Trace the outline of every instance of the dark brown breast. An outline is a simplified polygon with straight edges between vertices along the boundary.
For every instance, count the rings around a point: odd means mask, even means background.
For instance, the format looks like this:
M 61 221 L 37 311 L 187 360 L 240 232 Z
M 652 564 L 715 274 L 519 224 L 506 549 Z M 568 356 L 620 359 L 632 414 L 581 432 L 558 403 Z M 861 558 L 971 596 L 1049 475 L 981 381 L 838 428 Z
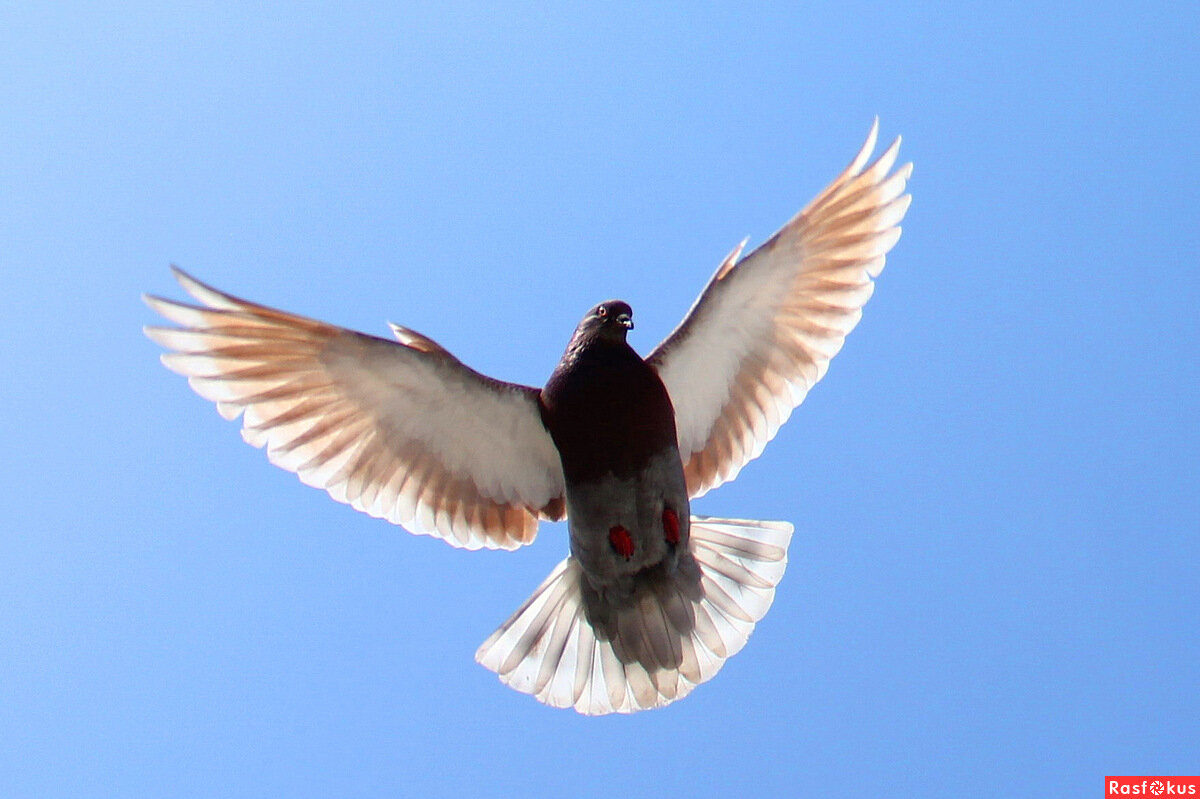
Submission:
M 541 394 L 542 417 L 560 453 L 568 483 L 592 480 L 609 471 L 623 477 L 639 473 L 652 456 L 677 443 L 673 409 L 667 392 L 656 372 L 625 342 L 595 341 L 567 355 L 551 376 Z

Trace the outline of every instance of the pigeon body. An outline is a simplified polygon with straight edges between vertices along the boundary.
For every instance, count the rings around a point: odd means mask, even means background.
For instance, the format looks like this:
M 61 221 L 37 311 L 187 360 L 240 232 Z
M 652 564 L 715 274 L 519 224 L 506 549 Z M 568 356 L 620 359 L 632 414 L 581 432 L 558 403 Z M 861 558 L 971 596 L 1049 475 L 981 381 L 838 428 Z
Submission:
M 147 296 L 147 304 L 178 326 L 146 328 L 147 335 L 170 350 L 162 360 L 230 420 L 241 416 L 245 441 L 266 450 L 271 461 L 359 510 L 467 549 L 517 547 L 532 541 L 541 520 L 568 520 L 570 553 L 512 616 L 480 646 L 475 658 L 509 685 L 548 704 L 590 714 L 630 712 L 669 704 L 709 679 L 740 649 L 771 604 L 786 565 L 791 524 L 691 516 L 689 501 L 732 477 L 763 448 L 820 377 L 859 319 L 910 201 L 904 190 L 911 164 L 893 170 L 899 139 L 868 167 L 878 123 L 851 164 L 798 215 L 744 259 L 739 246 L 725 259 L 679 327 L 644 360 L 626 343 L 633 310 L 619 299 L 601 303 L 586 313 L 543 390 L 491 379 L 468 368 L 429 337 L 394 324 L 394 342 L 259 305 L 218 291 L 176 269 L 176 276 L 198 306 Z
M 543 420 L 559 452 L 563 467 L 571 550 L 596 597 L 618 602 L 633 594 L 636 574 L 672 558 L 687 539 L 689 505 L 670 398 L 659 376 L 626 342 L 626 331 L 632 326 L 632 311 L 624 301 L 610 301 L 596 306 L 584 317 L 540 397 Z M 677 519 L 670 535 L 664 527 L 664 519 Z

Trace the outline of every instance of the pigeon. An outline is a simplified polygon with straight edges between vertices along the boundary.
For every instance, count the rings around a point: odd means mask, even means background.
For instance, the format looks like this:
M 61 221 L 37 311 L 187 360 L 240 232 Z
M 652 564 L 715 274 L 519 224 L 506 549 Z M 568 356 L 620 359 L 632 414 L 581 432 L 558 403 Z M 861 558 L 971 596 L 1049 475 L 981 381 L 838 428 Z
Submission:
M 761 452 L 824 372 L 861 316 L 911 199 L 905 192 L 912 164 L 896 167 L 899 137 L 871 164 L 879 119 L 849 165 L 808 206 L 745 258 L 744 241 L 724 259 L 679 326 L 644 359 L 628 344 L 634 310 L 620 299 L 601 302 L 586 312 L 542 390 L 482 376 L 423 334 L 392 323 L 393 342 L 233 297 L 174 268 L 175 276 L 196 305 L 146 295 L 148 305 L 175 326 L 147 326 L 145 334 L 168 350 L 161 359 L 231 421 L 241 415 L 243 439 L 265 450 L 270 461 L 358 510 L 466 549 L 514 549 L 532 542 L 542 521 L 567 520 L 570 553 L 477 651 L 476 659 L 509 686 L 552 706 L 597 716 L 666 706 L 712 678 L 742 646 L 771 605 L 785 569 L 792 524 L 691 515 L 689 501 L 732 479 Z

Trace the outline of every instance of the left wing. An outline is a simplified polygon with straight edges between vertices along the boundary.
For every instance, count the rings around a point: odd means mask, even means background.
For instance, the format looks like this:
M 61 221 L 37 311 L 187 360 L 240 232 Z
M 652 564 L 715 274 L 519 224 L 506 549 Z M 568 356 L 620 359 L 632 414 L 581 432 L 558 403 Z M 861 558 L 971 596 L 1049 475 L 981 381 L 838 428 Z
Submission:
M 869 167 L 863 170 L 876 144 L 878 119 L 861 150 L 848 167 L 801 212 L 747 257 L 739 261 L 740 246 L 725 259 L 679 327 L 648 356 L 647 361 L 659 372 L 675 407 L 678 441 L 690 496 L 695 497 L 730 479 L 759 454 L 825 371 L 858 320 L 889 252 L 900 236 L 900 223 L 912 198 L 904 193 L 911 163 L 892 171 L 899 148 L 899 138 Z
M 215 402 L 227 420 L 243 415 L 243 438 L 254 446 L 266 448 L 269 460 L 357 509 L 463 548 L 515 548 L 534 539 L 540 518 L 561 519 L 564 514 L 564 481 L 558 453 L 541 419 L 537 389 L 494 380 L 469 369 L 439 345 L 416 332 L 393 325 L 398 343 L 251 303 L 218 291 L 175 269 L 180 284 L 203 306 L 194 306 L 154 297 L 144 298 L 153 309 L 181 327 L 147 327 L 146 335 L 174 352 L 161 356 L 165 365 L 187 377 L 194 391 Z

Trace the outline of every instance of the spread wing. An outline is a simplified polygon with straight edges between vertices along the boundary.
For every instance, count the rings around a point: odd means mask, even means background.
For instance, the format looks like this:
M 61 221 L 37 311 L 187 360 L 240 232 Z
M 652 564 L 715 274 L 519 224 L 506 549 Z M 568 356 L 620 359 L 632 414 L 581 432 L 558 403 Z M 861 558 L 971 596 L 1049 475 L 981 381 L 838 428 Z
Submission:
M 871 166 L 865 167 L 876 143 L 878 119 L 861 150 L 848 167 L 801 212 L 743 260 L 740 246 L 725 259 L 679 327 L 647 357 L 665 383 L 675 408 L 678 439 L 690 495 L 697 496 L 734 477 L 747 462 L 757 457 L 824 372 L 859 319 L 889 252 L 900 236 L 900 224 L 912 198 L 904 193 L 911 163 L 893 170 L 900 143 L 899 137 Z
M 419 533 L 437 536 L 460 548 L 514 548 L 534 540 L 539 518 L 562 519 L 564 482 L 557 451 L 541 420 L 536 389 L 493 380 L 469 369 L 436 343 L 413 331 L 393 325 L 399 343 L 268 308 L 221 293 L 175 269 L 177 280 L 203 307 L 147 296 L 149 306 L 180 327 L 147 327 L 148 336 L 173 352 L 161 356 L 166 366 L 183 375 L 200 395 L 215 402 L 225 419 L 243 415 L 243 439 L 265 449 L 272 462 L 299 475 L 303 482 L 326 490 L 335 499 Z

